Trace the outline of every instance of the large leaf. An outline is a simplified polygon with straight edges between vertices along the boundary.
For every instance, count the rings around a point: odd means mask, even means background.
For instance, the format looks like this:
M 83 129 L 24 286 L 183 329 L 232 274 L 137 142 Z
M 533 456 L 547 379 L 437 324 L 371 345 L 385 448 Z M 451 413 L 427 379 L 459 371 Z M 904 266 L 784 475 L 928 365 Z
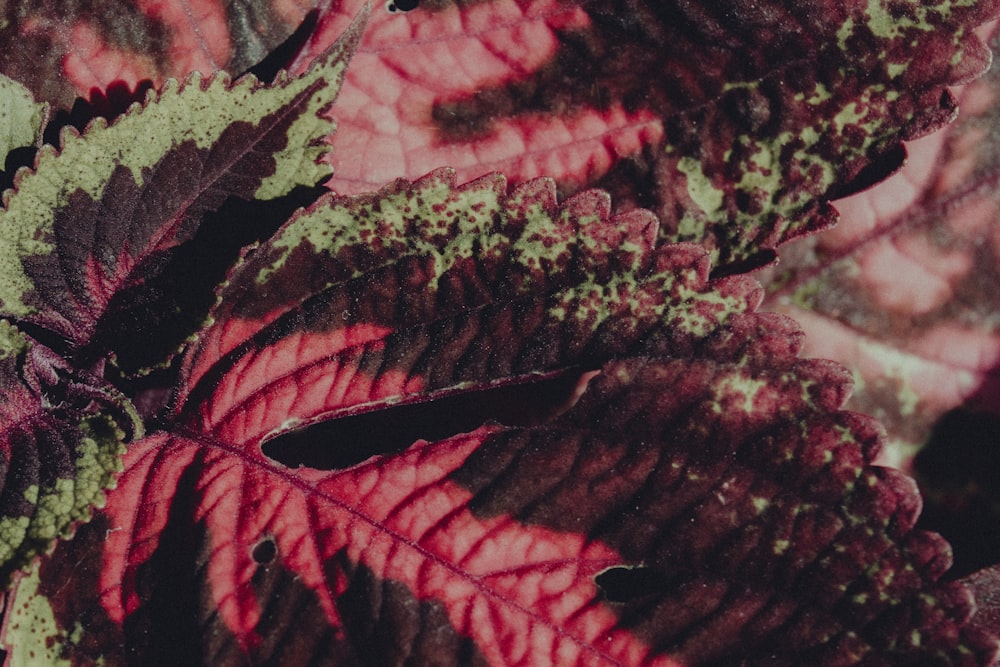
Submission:
M 94 519 L 37 561 L 10 592 L 2 639 L 14 664 L 404 664 L 476 664 L 987 663 L 999 648 L 965 585 L 940 581 L 951 555 L 940 537 L 913 528 L 921 501 L 910 478 L 873 465 L 883 434 L 872 419 L 839 410 L 850 391 L 849 374 L 832 362 L 798 359 L 802 334 L 789 319 L 755 312 L 763 291 L 746 276 L 709 280 L 714 255 L 731 270 L 827 219 L 823 198 L 852 187 L 892 161 L 894 142 L 938 125 L 953 109 L 941 86 L 973 74 L 987 58 L 970 30 L 993 6 L 840 6 L 802 13 L 778 4 L 654 10 L 629 4 L 638 26 L 685 28 L 646 40 L 602 5 L 481 2 L 376 20 L 364 53 L 419 73 L 421 60 L 386 57 L 386 34 L 408 25 L 424 28 L 423 44 L 450 54 L 471 31 L 479 44 L 526 46 L 499 51 L 505 64 L 537 56 L 538 34 L 592 51 L 628 35 L 618 86 L 595 88 L 611 100 L 597 112 L 648 114 L 648 135 L 607 134 L 634 147 L 651 139 L 652 202 L 666 221 L 664 233 L 635 190 L 620 189 L 629 213 L 615 215 L 608 195 L 587 190 L 559 204 L 556 191 L 581 189 L 590 179 L 531 180 L 514 168 L 515 187 L 496 174 L 461 184 L 445 169 L 362 196 L 313 195 L 330 125 L 317 117 L 332 100 L 357 28 L 302 79 L 278 78 L 274 85 L 199 77 L 166 89 L 113 123 L 66 135 L 58 152 L 46 148 L 5 199 L 0 289 L 10 360 L 2 386 L 15 409 L 0 423 L 46 425 L 87 465 L 53 465 L 42 437 L 9 439 L 46 462 L 37 493 L 15 462 L 9 476 L 9 569 L 23 565 L 96 509 Z M 500 123 L 528 129 L 557 114 L 575 132 L 595 100 L 565 69 L 523 67 L 517 84 L 502 67 L 489 100 L 516 100 Z M 641 66 L 699 46 L 706 56 L 662 77 L 633 81 Z M 323 44 L 352 8 L 339 5 L 322 14 L 301 59 Z M 138 411 L 150 434 L 129 444 L 116 490 L 101 495 Z M 402 88 L 363 62 L 361 83 L 388 95 Z M 183 356 L 147 379 L 121 376 L 170 359 L 186 336 Z M 443 141 L 482 147 L 477 122 Z M 553 90 L 525 114 L 523 91 Z M 343 129 L 358 119 L 358 100 L 345 100 Z M 578 164 L 607 171 L 584 150 L 572 159 Z M 469 100 L 447 98 L 444 108 L 467 114 Z M 68 477 L 91 494 L 67 500 Z M 105 435 L 95 472 L 92 431 Z M 479 58 L 462 57 L 478 87 Z M 293 206 L 313 202 L 277 228 Z M 364 113 L 392 122 L 370 103 Z M 700 243 L 669 244 L 688 233 Z M 788 60 L 786 45 L 809 57 Z
M 877 188 L 837 203 L 844 216 L 840 226 L 831 233 L 787 246 L 772 282 L 767 306 L 793 316 L 808 331 L 806 353 L 838 360 L 852 369 L 859 386 L 848 407 L 877 416 L 888 428 L 889 444 L 883 461 L 917 473 L 931 496 L 931 523 L 956 541 L 962 573 L 1000 561 L 1000 545 L 993 537 L 1000 526 L 995 478 L 998 401 L 997 361 L 1000 356 L 1000 332 L 995 314 L 1000 307 L 995 286 L 997 271 L 998 157 L 996 132 L 1000 70 L 995 66 L 984 78 L 958 91 L 964 115 L 947 131 L 911 144 L 908 163 L 901 172 Z
M 815 662 L 989 658 L 997 644 L 980 631 L 962 630 L 973 604 L 962 585 L 935 583 L 950 559 L 940 538 L 911 530 L 920 501 L 909 479 L 868 464 L 880 445 L 880 429 L 870 419 L 836 410 L 849 392 L 849 377 L 834 364 L 796 359 L 800 336 L 789 319 L 752 312 L 761 292 L 741 276 L 708 283 L 708 256 L 698 246 L 654 246 L 655 222 L 647 213 L 609 219 L 607 197 L 588 193 L 557 206 L 552 182 L 533 182 L 507 193 L 503 180 L 491 177 L 456 188 L 446 171 L 411 184 L 402 181 L 374 196 L 322 199 L 244 259 L 222 291 L 212 324 L 189 353 L 177 406 L 167 428 L 130 446 L 118 487 L 100 514 L 21 583 L 5 637 L 17 662 L 33 651 L 71 660 L 179 664 L 436 662 L 446 664 L 686 664 L 764 658 Z M 600 368 L 576 406 L 535 426 L 489 422 L 470 432 L 389 448 L 364 427 L 335 429 L 349 414 L 379 409 L 387 420 L 404 404 L 575 369 Z M 322 468 L 283 465 L 283 447 L 303 438 L 313 450 L 359 450 Z
M 596 185 L 611 191 L 619 210 L 644 206 L 659 215 L 665 239 L 701 242 L 725 265 L 764 262 L 780 242 L 829 226 L 836 214 L 822 202 L 884 173 L 898 161 L 898 142 L 938 127 L 954 114 L 954 103 L 943 87 L 963 81 L 985 68 L 989 55 L 971 29 L 997 11 L 995 1 L 801 3 L 784 0 L 703 3 L 602 0 L 491 0 L 487 2 L 433 2 L 406 13 L 379 7 L 347 81 L 338 116 L 346 129 L 334 138 L 336 175 L 329 186 L 342 193 L 369 191 L 399 176 L 414 178 L 442 165 L 454 166 L 463 181 L 500 169 L 516 182 L 544 174 L 556 177 L 563 194 Z M 199 13 L 174 0 L 157 4 L 158 12 L 135 10 L 129 16 L 71 11 L 68 30 L 47 38 L 47 58 L 64 54 L 63 67 L 84 93 L 122 81 L 136 87 L 142 80 L 225 66 L 228 45 L 257 40 L 260 22 L 241 20 L 257 11 L 283 14 L 278 26 L 299 12 L 229 4 L 228 13 L 210 3 Z M 300 51 L 296 63 L 305 63 L 342 31 L 364 2 L 319 2 L 318 31 Z M 44 4 L 24 10 L 7 27 L 33 36 L 62 17 Z M 49 99 L 65 102 L 65 93 L 45 89 L 38 74 L 12 57 L 6 71 Z M 246 57 L 230 62 L 230 72 L 242 72 Z

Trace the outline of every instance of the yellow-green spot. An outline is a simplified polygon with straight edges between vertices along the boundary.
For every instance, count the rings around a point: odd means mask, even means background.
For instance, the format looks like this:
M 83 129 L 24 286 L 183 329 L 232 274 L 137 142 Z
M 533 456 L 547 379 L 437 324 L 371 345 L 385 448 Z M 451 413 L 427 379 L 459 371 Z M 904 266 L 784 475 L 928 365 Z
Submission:
M 51 605 L 46 596 L 39 592 L 40 583 L 37 565 L 21 578 L 8 605 L 9 614 L 5 636 L 10 667 L 36 667 L 40 665 L 55 667 L 69 666 L 73 663 L 62 656 L 66 638 L 65 631 L 61 630 Z
M 706 227 L 705 222 L 688 213 L 679 221 L 677 229 L 677 240 L 689 240 L 700 239 L 704 236 Z
M 928 21 L 928 14 L 936 9 L 924 6 L 910 5 L 915 11 L 916 19 L 909 16 L 894 16 L 880 0 L 869 0 L 866 12 L 867 18 L 866 24 L 873 34 L 878 37 L 889 40 L 894 39 L 904 34 L 908 29 L 915 29 L 927 32 L 932 31 L 935 26 Z
M 761 514 L 765 512 L 769 507 L 771 503 L 769 499 L 762 497 L 753 497 L 752 501 L 757 514 Z
M 47 111 L 47 105 L 43 103 L 36 103 L 30 91 L 19 83 L 5 76 L 0 75 L 0 155 L 6 156 L 13 149 L 34 145 L 39 138 Z
M 686 176 L 688 193 L 693 202 L 706 213 L 711 214 L 721 209 L 724 198 L 724 192 L 714 186 L 709 178 L 704 174 L 701 163 L 693 157 L 685 156 L 678 161 L 677 169 Z
M 722 92 L 725 93 L 735 89 L 754 90 L 759 89 L 760 81 L 744 81 L 742 82 L 728 82 L 723 85 Z
M 904 73 L 908 67 L 908 63 L 888 63 L 886 67 L 889 77 L 894 79 L 898 77 Z
M 781 555 L 786 552 L 790 545 L 790 541 L 784 539 L 774 540 L 773 547 L 773 553 L 776 555 Z
M 749 414 L 755 411 L 755 400 L 758 393 L 767 388 L 767 381 L 738 375 L 731 375 L 716 383 L 715 390 L 716 406 L 724 402 L 728 410 L 737 409 Z
M 855 25 L 853 16 L 847 18 L 843 25 L 839 28 L 837 33 L 838 45 L 841 51 L 847 51 L 847 42 L 854 33 Z
M 28 349 L 29 343 L 22 333 L 11 324 L 5 320 L 0 320 L 0 360 L 19 355 Z
M 13 517 L 6 517 L 0 517 L 0 564 L 6 564 L 12 561 L 23 543 L 30 524 L 30 517 L 25 516 Z
M 842 131 L 846 126 L 859 124 L 866 114 L 864 109 L 856 102 L 851 102 L 841 109 L 834 118 L 834 125 L 838 131 Z
M 555 221 L 547 214 L 540 204 L 535 204 L 528 207 L 525 215 L 526 225 L 521 235 L 511 247 L 509 252 L 512 263 L 521 265 L 533 271 L 543 270 L 542 258 L 551 260 L 561 257 L 571 257 L 573 246 L 580 241 L 580 237 L 567 232 L 573 223 L 567 219 L 567 213 L 562 213 L 563 219 Z
M 399 254 L 390 253 L 385 260 L 390 263 L 399 259 L 400 254 L 431 257 L 435 265 L 433 281 L 456 263 L 459 259 L 472 257 L 478 244 L 481 253 L 488 253 L 505 241 L 503 236 L 491 233 L 493 217 L 499 210 L 499 197 L 496 189 L 488 186 L 456 192 L 447 180 L 440 178 L 426 178 L 410 190 L 387 194 L 378 198 L 377 205 L 364 197 L 346 200 L 330 199 L 328 205 L 320 205 L 301 215 L 275 238 L 274 245 L 280 254 L 273 264 L 262 269 L 255 278 L 259 284 L 266 282 L 285 262 L 294 248 L 306 243 L 312 252 L 323 252 L 334 255 L 348 247 L 372 245 L 376 240 L 388 247 L 399 246 Z
M 812 94 L 804 101 L 811 105 L 818 105 L 832 98 L 832 94 L 823 82 L 817 82 L 814 87 Z

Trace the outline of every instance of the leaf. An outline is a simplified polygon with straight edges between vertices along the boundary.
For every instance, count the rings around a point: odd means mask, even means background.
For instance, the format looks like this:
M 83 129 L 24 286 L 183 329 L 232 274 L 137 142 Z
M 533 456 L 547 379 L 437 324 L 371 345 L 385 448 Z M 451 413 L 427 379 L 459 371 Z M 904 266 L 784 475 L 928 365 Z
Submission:
M 994 508 L 995 486 L 988 477 L 993 468 L 995 417 L 998 413 L 996 370 L 1000 339 L 995 314 L 1000 306 L 995 289 L 998 261 L 996 245 L 997 186 L 997 96 L 1000 73 L 995 65 L 987 75 L 957 92 L 964 114 L 947 131 L 910 144 L 907 167 L 883 185 L 836 204 L 844 216 L 839 228 L 824 236 L 786 246 L 780 272 L 775 273 L 766 307 L 793 316 L 807 331 L 806 355 L 836 359 L 853 370 L 859 386 L 847 407 L 878 417 L 887 427 L 890 443 L 882 460 L 917 475 L 929 503 L 927 526 L 943 532 L 956 548 L 957 574 L 965 574 L 1000 561 L 1000 548 L 988 539 L 1000 519 Z M 997 27 L 993 24 L 982 31 L 996 47 Z
M 994 7 L 868 5 L 794 15 L 811 21 L 800 31 L 777 4 L 762 7 L 792 29 L 776 36 L 751 14 L 690 8 L 642 27 L 678 25 L 677 53 L 705 48 L 687 88 L 644 84 L 650 98 L 628 102 L 664 131 L 655 162 L 674 176 L 668 233 L 629 196 L 618 213 L 608 195 L 586 189 L 560 203 L 554 181 L 486 176 L 464 183 L 447 168 L 361 196 L 314 195 L 330 125 L 323 119 L 360 29 L 355 26 L 315 71 L 271 85 L 194 77 L 127 113 L 46 149 L 5 200 L 10 265 L 0 277 L 4 331 L 24 330 L 10 350 L 41 355 L 49 384 L 73 389 L 53 394 L 27 373 L 17 403 L 30 414 L 74 410 L 104 427 L 144 419 L 148 435 L 128 444 L 117 486 L 72 541 L 62 541 L 10 590 L 2 638 L 13 663 L 124 664 L 474 664 L 989 663 L 1000 649 L 964 584 L 941 580 L 952 559 L 941 537 L 914 528 L 921 498 L 908 476 L 872 465 L 884 439 L 877 422 L 840 409 L 850 392 L 850 375 L 833 362 L 798 359 L 803 334 L 788 318 L 756 312 L 762 289 L 745 275 L 709 280 L 714 256 L 728 262 L 716 274 L 744 268 L 825 214 L 822 200 L 879 176 L 900 153 L 894 143 L 939 125 L 953 109 L 941 86 L 975 73 L 987 57 L 970 28 Z M 463 26 L 441 54 L 500 25 L 501 45 L 510 35 L 542 3 L 433 6 L 424 43 L 439 46 L 444 17 Z M 563 46 L 575 34 L 596 53 L 623 29 L 621 20 L 594 21 L 604 5 L 557 5 L 538 18 Z M 574 129 L 593 101 L 571 75 L 532 111 L 526 127 L 552 111 Z M 344 18 L 339 7 L 321 15 L 299 62 Z M 641 49 L 629 47 L 617 94 L 635 89 Z M 789 139 L 815 147 L 830 171 L 775 146 Z M 96 504 L 106 476 L 57 533 L 64 534 Z M 372 423 L 401 422 L 397 439 L 381 440 Z M 501 71 L 495 98 L 523 100 Z M 777 117 L 760 118 L 762 92 L 773 93 Z M 12 568 L 49 545 L 49 536 L 13 558 Z M 761 195 L 771 208 L 756 209 L 745 188 L 763 184 Z M 712 213 L 736 215 L 737 226 L 712 226 Z M 373 76 L 365 82 L 390 95 L 394 80 Z M 71 443 L 78 429 L 60 421 L 52 428 Z M 809 55 L 806 61 L 782 59 L 786 45 Z M 520 79 L 538 85 L 535 68 L 524 67 Z M 515 125 L 526 119 L 519 104 L 508 111 Z M 668 243 L 689 231 L 699 243 Z M 150 141 L 126 143 L 150 128 Z
M 620 211 L 639 206 L 652 209 L 662 220 L 665 240 L 702 242 L 724 266 L 767 263 L 780 243 L 831 225 L 836 214 L 822 202 L 880 178 L 896 165 L 898 142 L 941 126 L 954 114 L 954 103 L 943 87 L 969 79 L 987 66 L 989 54 L 970 29 L 997 12 L 994 2 L 888 3 L 833 3 L 820 7 L 791 2 L 698 4 L 591 1 L 558 5 L 548 0 L 495 0 L 472 3 L 435 3 L 411 12 L 378 11 L 347 82 L 338 113 L 347 130 L 334 138 L 336 175 L 329 186 L 342 193 L 369 191 L 398 176 L 415 178 L 444 164 L 454 165 L 463 181 L 500 169 L 517 183 L 542 174 L 556 176 L 564 195 L 595 185 L 610 190 Z M 98 51 L 64 38 L 59 47 L 117 73 L 97 76 L 100 88 L 120 79 L 135 84 L 143 78 L 135 69 L 182 76 L 196 68 L 215 69 L 222 61 L 209 52 L 225 49 L 226 40 L 206 37 L 226 29 L 214 10 L 193 18 L 184 3 L 164 2 L 162 11 L 170 36 L 143 15 L 120 21 L 127 45 Z M 319 6 L 318 31 L 299 49 L 295 64 L 305 63 L 338 36 L 362 3 L 323 3 Z M 122 54 L 138 50 L 159 65 L 142 65 Z M 167 54 L 160 44 L 174 39 L 189 45 Z M 19 68 L 13 75 L 27 81 L 35 76 Z M 254 39 L 254 31 L 236 28 L 231 32 Z M 232 15 L 253 13 L 234 2 Z M 94 33 L 85 20 L 75 32 Z M 52 22 L 42 9 L 37 24 Z
M 75 373 L 53 353 L 4 321 L 0 321 L 0 386 L 4 387 L 0 407 L 0 577 L 6 587 L 15 571 L 30 564 L 37 555 L 49 551 L 56 539 L 70 535 L 78 522 L 89 519 L 92 507 L 104 505 L 104 490 L 112 485 L 126 441 L 143 430 L 128 401 L 112 388 Z
M 222 74 L 206 80 L 195 74 L 181 86 L 175 80 L 110 126 L 98 118 L 82 135 L 65 130 L 59 151 L 43 147 L 32 171 L 20 171 L 13 191 L 5 195 L 0 238 L 0 314 L 41 327 L 64 338 L 73 350 L 89 347 L 86 357 L 115 353 L 122 325 L 131 326 L 149 316 L 155 328 L 173 324 L 157 293 L 155 279 L 179 248 L 194 238 L 205 215 L 231 199 L 266 200 L 286 195 L 297 186 L 312 186 L 330 170 L 316 161 L 326 150 L 320 142 L 334 127 L 323 114 L 335 98 L 346 62 L 360 33 L 363 18 L 303 76 L 263 86 L 251 75 L 232 83 Z M 187 288 L 201 291 L 209 305 L 211 284 L 192 284 Z M 130 363 L 134 366 L 162 362 L 163 355 Z M 205 311 L 181 315 L 196 321 Z M 190 330 L 172 342 L 175 349 Z
M 545 174 L 556 178 L 563 194 L 597 185 L 611 191 L 619 211 L 638 206 L 649 208 L 661 219 L 664 239 L 701 242 L 724 267 L 766 261 L 781 242 L 830 226 L 836 214 L 822 202 L 878 177 L 893 167 L 899 142 L 941 126 L 954 113 L 954 104 L 942 86 L 965 81 L 988 64 L 988 53 L 970 29 L 996 11 L 991 3 L 727 3 L 557 2 L 499 0 L 473 3 L 435 3 L 414 12 L 376 15 L 347 79 L 337 112 L 343 131 L 333 138 L 335 174 L 329 186 L 341 193 L 363 192 L 400 175 L 415 177 L 442 164 L 454 165 L 463 181 L 499 169 L 515 182 Z M 329 18 L 330 33 L 336 34 L 343 21 Z M 350 15 L 353 5 L 344 3 L 335 10 Z
M 167 2 L 148 3 L 38 2 L 6 2 L 0 12 L 0 43 L 18 46 L 0 52 L 0 71 L 30 88 L 37 99 L 45 100 L 59 107 L 68 108 L 76 96 L 86 96 L 96 89 L 102 91 L 118 81 L 134 86 L 147 78 L 159 86 L 169 77 L 181 78 L 193 71 L 209 72 L 224 69 L 235 75 L 244 72 L 285 40 L 302 20 L 308 5 L 237 1 L 222 3 L 201 3 Z
M 754 282 L 740 276 L 709 282 L 706 251 L 689 245 L 655 247 L 655 220 L 641 211 L 612 219 L 608 197 L 588 192 L 558 205 L 551 181 L 531 182 L 510 191 L 497 176 L 455 187 L 451 172 L 438 172 L 416 183 L 398 182 L 375 195 L 325 198 L 291 219 L 273 239 L 248 254 L 222 290 L 212 323 L 186 357 L 177 407 L 163 430 L 129 446 L 118 488 L 98 516 L 20 584 L 4 639 L 18 660 L 39 643 L 26 635 L 45 630 L 45 651 L 73 662 L 251 663 L 440 662 L 451 664 L 683 664 L 771 656 L 814 661 L 988 658 L 997 646 L 985 634 L 962 629 L 973 605 L 962 585 L 934 583 L 949 563 L 940 538 L 911 530 L 920 501 L 907 477 L 868 465 L 880 445 L 880 429 L 869 419 L 836 410 L 849 392 L 849 378 L 832 363 L 796 359 L 800 336 L 789 319 L 752 312 L 760 294 Z M 391 420 L 393 406 L 556 373 L 574 367 L 599 368 L 576 407 L 532 427 L 488 422 L 475 430 L 357 459 L 331 470 L 284 466 L 261 450 L 280 451 L 287 430 L 376 408 Z M 297 434 L 319 449 L 351 446 L 315 426 Z
M 0 76 L 0 129 L 0 154 L 6 155 L 15 149 L 35 144 L 40 137 L 47 111 L 47 105 L 43 103 L 36 103 L 30 92 L 14 80 Z

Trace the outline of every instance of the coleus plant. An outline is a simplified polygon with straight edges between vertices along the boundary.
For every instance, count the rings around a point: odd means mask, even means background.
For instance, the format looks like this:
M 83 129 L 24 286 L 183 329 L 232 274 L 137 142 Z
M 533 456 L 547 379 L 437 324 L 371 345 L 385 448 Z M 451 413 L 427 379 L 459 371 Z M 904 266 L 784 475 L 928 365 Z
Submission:
M 778 244 L 831 223 L 830 199 L 875 181 L 900 162 L 899 142 L 938 127 L 953 115 L 955 101 L 944 88 L 981 72 L 989 57 L 972 29 L 997 11 L 991 3 L 732 4 L 554 3 L 524 1 L 447 4 L 377 16 L 364 34 L 351 3 L 324 7 L 283 60 L 298 74 L 266 82 L 217 74 L 167 82 L 119 117 L 52 138 L 43 105 L 12 81 L 4 81 L 4 146 L 16 166 L 20 148 L 49 137 L 5 194 L 0 233 L 0 329 L 5 476 L 0 502 L 0 556 L 9 588 L 3 637 L 12 664 L 476 664 L 989 663 L 998 649 L 968 587 L 942 579 L 951 557 L 943 539 L 914 528 L 921 499 L 908 476 L 873 464 L 884 438 L 874 419 L 840 409 L 851 388 L 850 374 L 832 362 L 799 359 L 803 336 L 791 319 L 757 311 L 764 291 L 744 270 L 768 261 Z M 22 16 L 4 28 L 36 35 L 38 24 Z M 971 582 L 977 593 L 994 590 L 985 575 Z M 472 53 L 466 79 L 452 64 Z M 484 164 L 507 172 L 481 176 Z

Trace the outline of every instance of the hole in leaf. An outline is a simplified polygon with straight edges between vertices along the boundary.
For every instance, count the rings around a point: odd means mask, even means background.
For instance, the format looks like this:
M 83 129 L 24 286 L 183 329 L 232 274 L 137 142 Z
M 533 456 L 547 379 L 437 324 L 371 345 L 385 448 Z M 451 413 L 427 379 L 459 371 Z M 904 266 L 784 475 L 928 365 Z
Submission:
M 273 538 L 267 537 L 256 544 L 251 551 L 251 555 L 254 561 L 261 565 L 267 565 L 273 562 L 277 555 L 277 545 Z
M 668 583 L 664 575 L 651 568 L 644 566 L 616 566 L 606 569 L 595 577 L 595 582 L 601 590 L 606 600 L 613 603 L 626 603 L 656 593 L 664 588 Z
M 284 433 L 264 442 L 261 449 L 265 455 L 290 468 L 301 466 L 325 470 L 345 469 L 363 462 L 374 456 L 392 455 L 405 450 L 418 440 L 436 441 L 471 431 L 492 420 L 509 426 L 531 426 L 539 424 L 565 411 L 576 400 L 581 382 L 586 381 L 591 375 L 575 371 L 538 381 L 437 397 L 427 401 L 383 408 L 364 413 L 336 418 Z
M 408 12 L 416 9 L 419 5 L 419 0 L 390 0 L 385 4 L 386 9 L 389 13 L 404 12 Z

